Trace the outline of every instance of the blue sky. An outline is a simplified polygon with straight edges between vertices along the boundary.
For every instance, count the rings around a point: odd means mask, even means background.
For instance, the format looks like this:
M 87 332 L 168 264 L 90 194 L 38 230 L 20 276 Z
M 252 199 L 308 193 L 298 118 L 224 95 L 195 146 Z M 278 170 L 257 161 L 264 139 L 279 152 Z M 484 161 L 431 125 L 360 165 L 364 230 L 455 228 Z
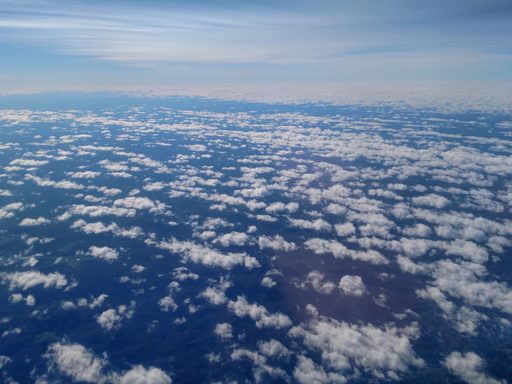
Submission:
M 240 84 L 269 82 L 310 83 L 360 81 L 431 81 L 435 80 L 492 81 L 512 80 L 512 2 L 505 0 L 447 0 L 421 1 L 393 0 L 369 1 L 317 0 L 245 1 L 225 0 L 177 1 L 65 1 L 43 0 L 0 0 L 0 89 L 64 89 L 86 87 L 136 87 L 159 88 L 184 84 Z

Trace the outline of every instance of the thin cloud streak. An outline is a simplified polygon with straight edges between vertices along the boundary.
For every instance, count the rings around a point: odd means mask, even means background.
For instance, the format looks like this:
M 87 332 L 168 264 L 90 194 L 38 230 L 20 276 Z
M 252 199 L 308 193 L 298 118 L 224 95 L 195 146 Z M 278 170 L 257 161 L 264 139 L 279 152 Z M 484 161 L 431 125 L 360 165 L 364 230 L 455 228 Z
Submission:
M 270 2 L 247 4 L 229 1 L 187 3 L 178 1 L 139 3 L 123 2 L 87 2 L 27 1 L 20 6 L 11 1 L 0 1 L 0 44 L 10 42 L 28 50 L 34 47 L 52 54 L 76 56 L 124 66 L 123 71 L 130 72 L 126 67 L 157 68 L 172 75 L 174 65 L 194 65 L 197 76 L 191 73 L 190 79 L 220 75 L 218 65 L 238 66 L 237 72 L 248 66 L 245 76 L 249 82 L 253 73 L 260 73 L 270 80 L 289 67 L 296 81 L 313 79 L 321 74 L 324 79 L 341 80 L 350 77 L 389 79 L 401 71 L 417 78 L 428 77 L 441 78 L 449 76 L 459 67 L 473 80 L 501 77 L 512 78 L 512 43 L 505 37 L 512 35 L 512 8 L 498 0 L 486 2 L 451 0 L 426 4 L 415 4 L 401 0 L 390 0 L 381 2 L 361 1 L 324 1 L 317 5 L 307 0 L 282 1 L 277 5 Z

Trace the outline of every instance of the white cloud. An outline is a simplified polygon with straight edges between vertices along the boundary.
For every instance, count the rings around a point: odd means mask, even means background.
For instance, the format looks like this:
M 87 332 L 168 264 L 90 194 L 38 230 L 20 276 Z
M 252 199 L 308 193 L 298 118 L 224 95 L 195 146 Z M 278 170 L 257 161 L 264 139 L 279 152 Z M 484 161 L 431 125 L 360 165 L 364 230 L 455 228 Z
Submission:
M 167 312 L 171 310 L 175 311 L 178 307 L 178 306 L 173 298 L 169 296 L 165 296 L 158 301 L 158 303 L 162 311 Z
M 291 353 L 289 349 L 285 347 L 282 343 L 274 339 L 271 339 L 267 341 L 262 341 L 258 342 L 258 348 L 261 353 L 266 356 L 271 357 L 288 357 Z
M 331 254 L 336 258 L 342 259 L 345 258 L 349 258 L 362 261 L 369 262 L 373 264 L 388 264 L 388 260 L 381 254 L 377 251 L 373 250 L 363 251 L 358 251 L 349 249 L 340 242 L 333 240 L 327 240 L 318 238 L 314 238 L 308 240 L 304 243 L 305 247 L 317 254 Z
M 122 320 L 129 319 L 133 316 L 135 303 L 132 300 L 130 306 L 123 305 L 119 305 L 117 309 L 109 309 L 102 312 L 96 319 L 97 323 L 104 329 L 109 331 L 112 330 L 117 329 L 121 326 Z
M 147 209 L 147 210 L 151 209 L 155 207 L 155 203 L 151 199 L 144 197 L 136 197 L 132 196 L 127 198 L 118 199 L 113 202 L 114 206 L 122 207 L 130 209 L 142 210 Z
M 249 304 L 244 296 L 238 296 L 236 301 L 229 301 L 228 308 L 239 317 L 249 317 L 254 320 L 258 328 L 274 328 L 278 329 L 282 328 L 286 328 L 292 325 L 292 323 L 289 317 L 281 313 L 270 314 L 264 306 L 256 304 Z
M 435 194 L 430 194 L 422 196 L 416 197 L 415 196 L 412 200 L 413 204 L 423 206 L 427 206 L 439 209 L 445 208 L 446 206 L 450 204 L 450 200 L 442 196 Z
M 214 331 L 215 334 L 222 339 L 225 340 L 231 339 L 233 337 L 231 324 L 227 323 L 218 323 L 220 324 L 216 324 Z
M 227 300 L 225 293 L 222 290 L 213 288 L 211 287 L 207 287 L 201 294 L 202 297 L 208 300 L 211 304 L 218 305 L 224 304 Z
M 286 241 L 281 235 L 276 235 L 272 237 L 264 236 L 259 236 L 258 241 L 259 247 L 262 249 L 269 248 L 274 250 L 285 251 L 292 251 L 296 249 L 296 243 Z
M 106 246 L 102 247 L 94 246 L 90 246 L 89 251 L 90 255 L 96 258 L 102 259 L 109 262 L 112 262 L 118 259 L 119 255 L 118 251 L 112 248 Z
M 179 241 L 174 238 L 168 241 L 162 241 L 158 243 L 148 239 L 145 243 L 154 245 L 159 248 L 167 250 L 173 253 L 181 254 L 184 260 L 212 267 L 218 267 L 229 270 L 238 265 L 244 266 L 249 269 L 255 268 L 261 266 L 255 258 L 244 253 L 222 253 L 206 246 L 187 241 Z
M 26 218 L 22 220 L 19 224 L 20 226 L 25 227 L 31 227 L 45 225 L 50 223 L 50 220 L 47 219 L 43 217 L 40 217 L 36 218 Z
M 55 343 L 50 345 L 45 355 L 46 358 L 50 360 L 51 364 L 61 372 L 70 377 L 73 381 L 99 384 L 107 382 L 107 378 L 103 372 L 108 362 L 104 359 L 96 356 L 80 344 L 67 344 Z
M 349 236 L 355 234 L 356 230 L 355 226 L 351 223 L 345 223 L 343 224 L 336 224 L 335 226 L 335 230 L 338 236 L 342 237 Z
M 381 380 L 389 379 L 397 380 L 401 374 L 406 373 L 412 367 L 424 367 L 424 361 L 416 356 L 412 347 L 410 340 L 419 336 L 418 330 L 414 327 L 400 329 L 389 325 L 381 328 L 370 325 L 362 325 L 350 324 L 330 319 L 315 320 L 307 324 L 290 329 L 289 336 L 302 339 L 306 346 L 320 353 L 324 367 L 335 371 L 340 374 L 351 373 L 355 370 L 363 370 Z
M 57 272 L 46 274 L 44 274 L 38 271 L 27 271 L 21 272 L 4 273 L 1 277 L 3 281 L 8 281 L 10 290 L 17 289 L 27 290 L 36 286 L 41 285 L 45 288 L 63 288 L 67 286 L 68 282 L 65 276 Z
M 224 234 L 220 236 L 216 239 L 216 242 L 219 242 L 222 246 L 226 247 L 234 245 L 238 246 L 242 246 L 246 244 L 250 239 L 250 236 L 242 232 L 237 232 L 233 232 Z
M 302 219 L 289 219 L 290 224 L 292 227 L 296 227 L 304 229 L 309 229 L 321 232 L 322 231 L 330 231 L 332 227 L 329 223 L 324 220 L 320 218 L 310 221 Z
M 303 384 L 343 384 L 347 382 L 347 378 L 338 372 L 326 372 L 323 367 L 316 364 L 310 359 L 302 355 L 298 357 L 298 363 L 294 370 L 293 374 L 298 383 Z
M 80 344 L 66 343 L 53 343 L 48 348 L 45 357 L 49 362 L 49 366 L 50 370 L 56 370 L 72 379 L 75 382 L 81 382 L 99 384 L 172 384 L 172 380 L 165 372 L 158 368 L 152 367 L 146 368 L 141 365 L 136 365 L 123 373 L 120 374 L 109 369 L 109 362 L 105 356 L 100 358 Z
M 345 275 L 340 279 L 339 283 L 339 287 L 343 292 L 343 293 L 347 295 L 358 296 L 362 296 L 366 292 L 366 288 L 360 276 L 352 275 Z
M 459 352 L 452 352 L 444 361 L 445 366 L 455 375 L 464 381 L 469 384 L 505 384 L 505 380 L 498 380 L 491 377 L 483 372 L 484 365 L 484 360 L 479 356 L 473 352 L 469 352 L 462 354 Z
M 158 368 L 152 367 L 146 368 L 141 365 L 137 365 L 132 368 L 119 377 L 119 379 L 114 381 L 115 383 L 124 384 L 172 384 L 172 380 L 165 372 Z
M 302 288 L 306 288 L 310 285 L 316 292 L 324 294 L 329 294 L 333 292 L 336 287 L 335 283 L 328 281 L 324 281 L 324 274 L 315 270 L 308 273 L 305 281 L 300 285 Z
M 95 178 L 101 175 L 101 173 L 100 172 L 90 171 L 79 171 L 81 172 L 76 172 L 70 173 L 70 175 L 72 178 L 91 179 Z

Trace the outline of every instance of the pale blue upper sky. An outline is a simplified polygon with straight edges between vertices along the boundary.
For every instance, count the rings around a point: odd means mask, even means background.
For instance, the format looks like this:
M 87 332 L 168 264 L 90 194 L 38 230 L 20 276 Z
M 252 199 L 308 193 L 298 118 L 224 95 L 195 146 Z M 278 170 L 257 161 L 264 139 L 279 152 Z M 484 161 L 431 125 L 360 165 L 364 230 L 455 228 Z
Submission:
M 58 89 L 78 87 L 161 87 L 188 84 L 216 83 L 223 84 L 274 82 L 308 83 L 357 81 L 512 80 L 512 1 L 506 0 L 267 0 L 260 1 L 224 0 L 115 1 L 0 0 L 0 89 Z

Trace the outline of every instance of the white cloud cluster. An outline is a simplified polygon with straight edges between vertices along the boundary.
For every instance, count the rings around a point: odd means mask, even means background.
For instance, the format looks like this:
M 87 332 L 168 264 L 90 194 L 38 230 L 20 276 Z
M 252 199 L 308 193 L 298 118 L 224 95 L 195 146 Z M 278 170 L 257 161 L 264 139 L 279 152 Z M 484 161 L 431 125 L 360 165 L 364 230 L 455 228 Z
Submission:
M 484 366 L 484 360 L 479 356 L 473 352 L 469 352 L 462 354 L 459 352 L 452 352 L 444 361 L 444 365 L 455 375 L 457 376 L 465 382 L 469 384 L 506 384 L 505 380 L 497 380 L 488 375 L 483 372 Z
M 99 384 L 172 384 L 172 380 L 170 376 L 159 368 L 152 367 L 146 368 L 141 365 L 136 365 L 121 374 L 116 372 L 109 367 L 109 362 L 105 356 L 99 357 L 89 350 L 80 344 L 64 343 L 54 343 L 49 346 L 45 356 L 49 363 L 49 368 L 67 376 L 75 382 L 81 382 Z
M 51 223 L 49 222 L 51 221 L 43 217 L 39 217 L 37 218 L 26 218 L 22 220 L 19 224 L 20 226 L 25 227 L 32 227 L 44 225 Z
M 254 304 L 249 304 L 246 298 L 242 296 L 238 296 L 236 300 L 228 302 L 228 308 L 239 317 L 248 317 L 255 321 L 256 326 L 259 328 L 274 328 L 278 329 L 290 327 L 292 323 L 289 317 L 284 314 L 278 312 L 278 313 L 271 314 L 264 306 L 253 303 Z
M 118 259 L 119 255 L 118 251 L 112 248 L 106 246 L 100 247 L 96 246 L 92 246 L 90 247 L 89 248 L 89 254 L 94 257 L 97 258 L 104 260 L 108 262 L 112 262 Z
M 9 283 L 9 288 L 12 290 L 17 289 L 26 290 L 41 285 L 45 288 L 57 288 L 61 289 L 66 287 L 68 284 L 66 277 L 58 272 L 54 272 L 46 274 L 34 270 L 30 271 L 20 272 L 5 273 L 1 275 L 1 279 Z
M 104 329 L 108 331 L 115 330 L 121 327 L 122 322 L 126 319 L 130 319 L 134 315 L 135 309 L 135 302 L 131 302 L 130 306 L 123 305 L 119 305 L 117 309 L 109 309 L 102 312 L 96 319 L 97 323 Z
M 413 367 L 423 367 L 425 362 L 414 353 L 411 341 L 419 336 L 418 330 L 413 326 L 401 329 L 391 326 L 381 328 L 370 325 L 358 325 L 327 319 L 314 320 L 307 324 L 295 327 L 289 330 L 289 337 L 302 339 L 306 346 L 320 353 L 324 366 L 334 372 L 345 374 L 353 374 L 359 369 L 367 372 L 381 380 L 398 380 L 401 375 L 407 372 Z
M 161 249 L 169 250 L 169 252 L 181 254 L 184 260 L 211 267 L 219 267 L 225 269 L 231 269 L 238 265 L 244 266 L 249 269 L 255 268 L 261 266 L 255 258 L 244 253 L 222 253 L 216 250 L 203 245 L 198 244 L 188 241 L 180 241 L 176 239 L 171 239 L 168 241 L 155 242 L 149 239 L 145 242 Z

